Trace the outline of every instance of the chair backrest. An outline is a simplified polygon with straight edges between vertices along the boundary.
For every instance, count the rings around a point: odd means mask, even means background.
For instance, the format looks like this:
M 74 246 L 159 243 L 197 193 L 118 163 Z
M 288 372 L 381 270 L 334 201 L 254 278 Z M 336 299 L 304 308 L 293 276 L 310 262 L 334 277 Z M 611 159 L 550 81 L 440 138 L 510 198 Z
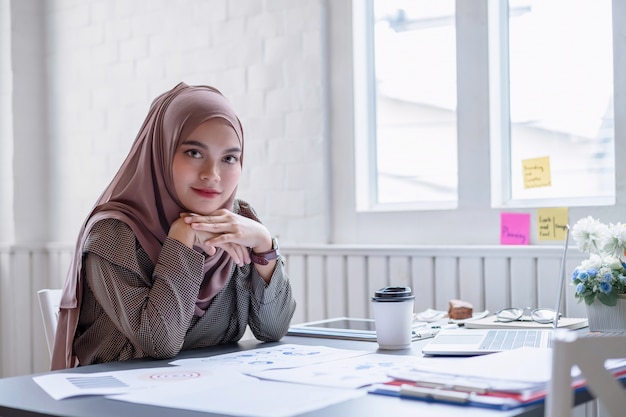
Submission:
M 49 352 L 51 357 L 52 354 L 59 312 L 59 306 L 62 293 L 62 289 L 44 289 L 37 291 L 43 322 Z
M 593 335 L 580 335 L 572 331 L 560 330 L 554 333 L 553 341 L 551 381 L 549 381 L 545 417 L 570 417 L 573 405 L 572 367 L 577 366 L 586 382 L 586 387 L 591 393 L 602 405 L 607 413 L 612 417 L 623 417 L 626 409 L 626 391 L 621 382 L 616 379 L 611 371 L 605 368 L 605 362 L 609 359 L 617 359 L 626 358 L 626 333 L 617 333 Z

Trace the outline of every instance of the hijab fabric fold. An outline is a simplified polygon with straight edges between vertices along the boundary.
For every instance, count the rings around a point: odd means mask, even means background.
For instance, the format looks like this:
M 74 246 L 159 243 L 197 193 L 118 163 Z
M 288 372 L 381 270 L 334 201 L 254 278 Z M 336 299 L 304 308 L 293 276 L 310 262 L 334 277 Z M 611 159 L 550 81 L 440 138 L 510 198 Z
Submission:
M 184 83 L 180 83 L 172 89 L 162 94 L 155 99 L 127 157 L 111 182 L 100 197 L 81 228 L 63 290 L 51 366 L 51 370 L 75 367 L 78 361 L 73 354 L 73 341 L 78 322 L 83 290 L 82 273 L 83 247 L 93 225 L 99 221 L 108 218 L 117 219 L 127 224 L 135 234 L 140 244 L 155 265 L 172 222 L 176 220 L 181 212 L 188 211 L 180 202 L 175 193 L 172 171 L 172 161 L 177 148 L 200 124 L 212 118 L 219 117 L 225 119 L 237 133 L 242 150 L 244 142 L 242 126 L 229 101 L 215 88 L 208 86 L 190 86 Z M 226 252 L 219 249 L 214 256 L 205 256 L 204 278 L 196 301 L 195 314 L 201 316 L 213 297 L 222 289 L 229 277 L 233 262 Z M 236 192 L 236 188 L 223 207 L 232 210 Z

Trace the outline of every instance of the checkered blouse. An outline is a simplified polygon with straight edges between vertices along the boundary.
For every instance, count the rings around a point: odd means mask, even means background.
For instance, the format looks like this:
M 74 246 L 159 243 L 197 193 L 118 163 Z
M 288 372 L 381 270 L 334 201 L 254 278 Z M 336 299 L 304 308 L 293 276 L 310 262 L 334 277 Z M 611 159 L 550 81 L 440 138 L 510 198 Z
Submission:
M 270 283 L 266 284 L 252 265 L 233 266 L 231 277 L 224 287 L 213 299 L 202 317 L 194 316 L 194 309 L 203 275 L 204 255 L 189 248 L 176 240 L 167 237 L 155 267 L 141 247 L 131 229 L 124 223 L 115 219 L 105 219 L 94 225 L 84 248 L 84 291 L 78 326 L 73 347 L 81 365 L 144 357 L 169 358 L 184 350 L 237 341 L 242 337 L 248 324 L 257 339 L 264 341 L 277 341 L 285 335 L 296 305 L 282 259 L 277 264 Z

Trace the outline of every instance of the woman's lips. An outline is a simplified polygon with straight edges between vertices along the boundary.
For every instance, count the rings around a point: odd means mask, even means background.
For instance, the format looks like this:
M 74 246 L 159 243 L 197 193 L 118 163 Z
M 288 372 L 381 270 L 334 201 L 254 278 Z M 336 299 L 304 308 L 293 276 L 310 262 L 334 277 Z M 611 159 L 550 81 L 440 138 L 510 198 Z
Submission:
M 192 190 L 197 194 L 203 197 L 210 198 L 214 198 L 219 196 L 220 194 L 221 193 L 213 189 L 207 189 L 193 188 L 192 186 Z

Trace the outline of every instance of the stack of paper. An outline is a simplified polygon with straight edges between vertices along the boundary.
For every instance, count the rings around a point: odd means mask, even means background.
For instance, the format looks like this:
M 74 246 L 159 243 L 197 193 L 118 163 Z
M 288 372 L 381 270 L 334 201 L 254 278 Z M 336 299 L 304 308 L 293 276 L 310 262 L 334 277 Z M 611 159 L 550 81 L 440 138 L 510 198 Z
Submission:
M 547 385 L 551 375 L 551 349 L 521 348 L 488 355 L 463 358 L 462 366 L 443 362 L 435 366 L 422 366 L 403 372 L 392 373 L 393 381 L 372 387 L 370 393 L 395 396 L 409 399 L 460 404 L 489 408 L 508 409 L 544 402 L 547 392 Z M 606 365 L 617 377 L 626 377 L 626 359 L 608 361 Z M 585 386 L 585 381 L 581 378 L 579 368 L 572 368 L 573 388 L 582 390 Z

